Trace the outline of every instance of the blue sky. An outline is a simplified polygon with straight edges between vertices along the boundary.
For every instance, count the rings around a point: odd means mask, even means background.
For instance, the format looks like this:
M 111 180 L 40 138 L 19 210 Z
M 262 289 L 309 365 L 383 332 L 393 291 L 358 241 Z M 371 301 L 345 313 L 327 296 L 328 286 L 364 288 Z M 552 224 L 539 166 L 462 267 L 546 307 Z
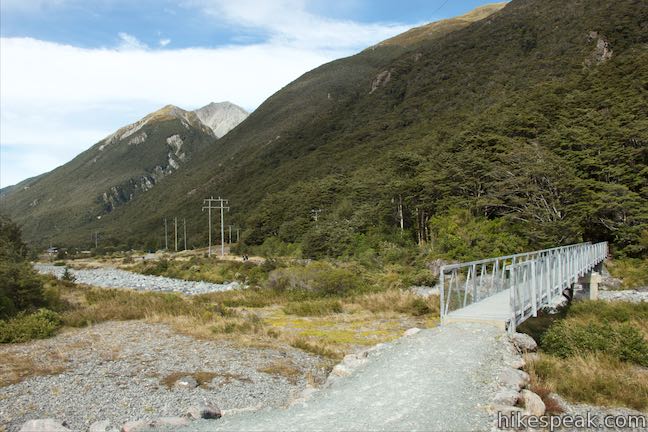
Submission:
M 49 170 L 67 161 L 119 127 L 132 122 L 168 103 L 192 110 L 213 101 L 228 100 L 251 111 L 272 94 L 305 72 L 325 62 L 352 54 L 414 26 L 465 13 L 488 1 L 418 0 L 402 1 L 369 0 L 0 0 L 0 188 Z

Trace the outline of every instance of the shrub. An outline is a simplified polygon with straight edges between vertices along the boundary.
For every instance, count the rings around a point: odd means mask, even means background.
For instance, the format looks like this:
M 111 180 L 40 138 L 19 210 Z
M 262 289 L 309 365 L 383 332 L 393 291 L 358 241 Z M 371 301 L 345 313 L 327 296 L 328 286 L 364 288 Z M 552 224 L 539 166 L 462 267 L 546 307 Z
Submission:
M 66 266 L 64 269 L 64 271 L 61 277 L 62 280 L 68 282 L 75 282 L 76 280 L 76 278 L 70 270 L 70 268 Z
M 644 366 L 648 366 L 648 344 L 639 330 L 630 323 L 620 323 L 600 322 L 590 319 L 585 320 L 572 318 L 561 321 L 551 326 L 542 339 L 541 344 L 543 350 L 558 357 L 565 358 L 583 354 L 600 352 L 623 361 L 632 362 Z
M 0 261 L 0 319 L 10 317 L 21 311 L 45 305 L 45 301 L 43 297 L 43 287 L 41 278 L 38 276 L 29 263 L 23 262 Z
M 8 343 L 25 342 L 34 339 L 42 339 L 52 336 L 60 326 L 62 322 L 60 316 L 56 313 L 47 309 L 41 309 L 36 312 L 31 314 L 22 313 L 7 321 L 0 321 L 0 343 Z
M 317 262 L 319 263 L 312 263 L 304 267 L 298 266 L 277 269 L 271 272 L 268 279 L 268 286 L 279 291 L 297 291 L 301 290 L 322 296 L 342 295 L 362 288 L 362 281 L 359 276 L 347 269 L 333 267 L 332 265 L 325 263 Z

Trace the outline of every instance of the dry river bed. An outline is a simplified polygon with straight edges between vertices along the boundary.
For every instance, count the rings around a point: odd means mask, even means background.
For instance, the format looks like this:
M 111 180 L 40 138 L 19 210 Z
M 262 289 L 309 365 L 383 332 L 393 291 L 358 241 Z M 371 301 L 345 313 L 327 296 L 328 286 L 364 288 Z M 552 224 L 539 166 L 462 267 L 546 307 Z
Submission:
M 309 385 L 316 385 L 324 380 L 327 372 L 320 358 L 290 347 L 258 348 L 239 347 L 224 341 L 203 341 L 175 333 L 165 325 L 131 321 L 104 323 L 80 330 L 69 330 L 53 338 L 26 343 L 0 346 L 0 423 L 10 431 L 16 431 L 29 419 L 50 418 L 65 420 L 71 429 L 84 431 L 95 421 L 108 420 L 115 426 L 131 420 L 183 415 L 189 407 L 205 402 L 216 404 L 223 410 L 284 406 L 294 399 Z M 188 376 L 195 378 L 197 386 L 178 387 L 178 379 Z

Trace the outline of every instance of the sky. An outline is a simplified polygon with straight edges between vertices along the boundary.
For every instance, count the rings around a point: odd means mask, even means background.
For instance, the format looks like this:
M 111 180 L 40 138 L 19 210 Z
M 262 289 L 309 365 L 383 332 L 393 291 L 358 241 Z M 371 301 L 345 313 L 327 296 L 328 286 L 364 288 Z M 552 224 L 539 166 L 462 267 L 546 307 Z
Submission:
M 167 104 L 173 104 L 185 109 L 196 109 L 211 102 L 230 101 L 251 112 L 271 95 L 304 73 L 324 63 L 359 52 L 369 46 L 421 24 L 462 14 L 490 1 L 475 0 L 109 0 L 0 0 L 0 189 L 28 178 L 49 171 L 73 158 L 120 127 L 132 123 Z

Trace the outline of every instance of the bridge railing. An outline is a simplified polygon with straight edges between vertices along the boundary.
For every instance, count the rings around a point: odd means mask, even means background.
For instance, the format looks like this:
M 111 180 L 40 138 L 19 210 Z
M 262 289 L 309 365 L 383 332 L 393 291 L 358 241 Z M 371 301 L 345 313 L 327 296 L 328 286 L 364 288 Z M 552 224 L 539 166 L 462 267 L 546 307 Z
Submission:
M 537 316 L 538 310 L 545 306 L 569 287 L 607 257 L 608 249 L 606 241 L 595 244 L 587 243 L 567 246 L 562 248 L 554 249 L 538 255 L 531 259 L 519 262 L 509 267 L 510 290 L 510 313 L 509 327 L 513 332 L 516 326 L 531 316 Z
M 444 266 L 440 271 L 440 312 L 442 320 L 448 314 L 511 288 L 511 311 L 515 312 L 516 319 L 511 321 L 515 325 L 528 317 L 529 309 L 533 315 L 543 302 L 549 300 L 578 279 L 579 273 L 581 275 L 607 256 L 607 243 L 582 243 L 573 245 L 474 261 Z

